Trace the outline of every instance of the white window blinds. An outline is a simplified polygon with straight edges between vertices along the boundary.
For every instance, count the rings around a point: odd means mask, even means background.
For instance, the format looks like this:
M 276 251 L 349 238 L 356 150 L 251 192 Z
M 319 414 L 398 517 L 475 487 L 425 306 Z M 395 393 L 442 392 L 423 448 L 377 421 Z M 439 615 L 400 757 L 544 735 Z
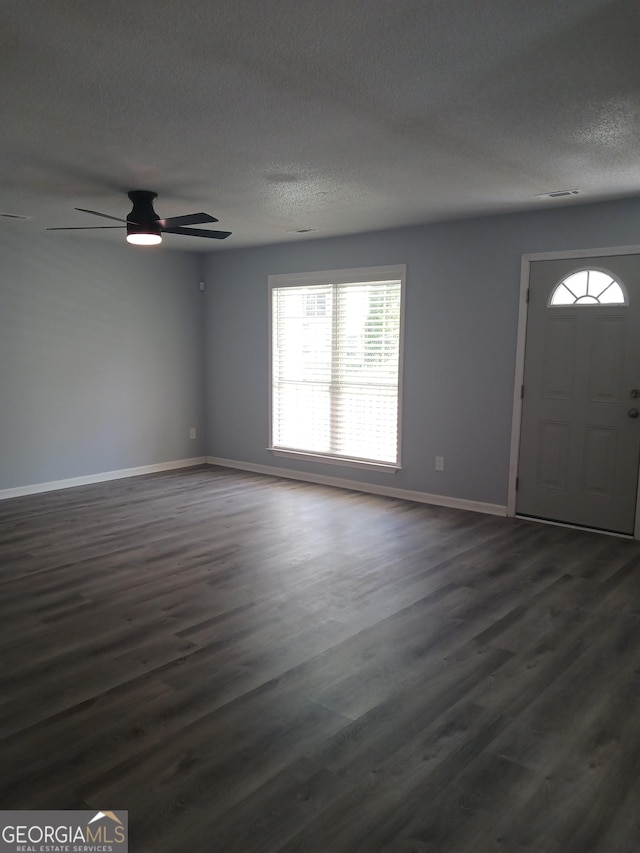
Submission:
M 399 276 L 372 280 L 329 281 L 325 283 L 276 286 L 281 277 L 273 276 L 272 297 L 272 448 L 399 466 L 399 398 L 402 268 L 396 268 Z

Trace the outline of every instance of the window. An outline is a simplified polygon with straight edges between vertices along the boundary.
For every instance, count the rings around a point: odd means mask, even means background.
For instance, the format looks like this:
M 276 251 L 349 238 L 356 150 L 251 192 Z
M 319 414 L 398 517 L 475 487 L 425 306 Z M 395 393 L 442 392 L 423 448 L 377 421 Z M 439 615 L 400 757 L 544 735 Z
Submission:
M 596 269 L 584 269 L 572 273 L 561 281 L 554 289 L 549 302 L 549 306 L 586 305 L 627 305 L 627 299 L 622 285 L 610 273 Z
M 304 313 L 306 317 L 327 316 L 327 294 L 323 292 L 308 292 L 304 298 Z
M 385 470 L 399 468 L 399 428 L 402 308 L 405 266 L 389 267 L 270 277 L 271 307 L 271 372 L 272 386 L 271 449 L 277 453 L 319 457 L 327 461 L 379 466 Z

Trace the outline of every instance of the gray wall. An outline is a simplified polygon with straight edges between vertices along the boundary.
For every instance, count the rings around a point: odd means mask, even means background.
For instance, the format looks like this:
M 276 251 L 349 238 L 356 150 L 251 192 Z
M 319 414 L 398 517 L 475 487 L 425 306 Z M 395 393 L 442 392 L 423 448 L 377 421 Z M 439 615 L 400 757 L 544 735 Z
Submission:
M 142 250 L 61 235 L 34 234 L 32 225 L 3 223 L 0 229 L 0 489 L 11 488 L 204 455 L 203 297 L 198 288 L 200 260 L 196 255 L 167 251 Z M 190 442 L 188 429 L 197 426 L 199 439 Z
M 205 257 L 206 302 L 207 454 L 253 464 L 287 468 L 482 502 L 506 504 L 513 395 L 521 254 L 526 253 L 640 244 L 640 199 L 577 206 L 505 216 L 498 216 L 331 239 L 212 253 Z M 403 424 L 403 470 L 393 475 L 371 473 L 352 468 L 298 462 L 273 456 L 268 450 L 268 410 L 267 275 L 272 274 L 368 266 L 407 263 Z M 445 472 L 434 471 L 434 456 L 445 456 Z
M 266 465 L 490 503 L 506 504 L 521 253 L 640 244 L 640 199 L 624 201 L 432 225 L 361 235 L 199 255 L 167 251 L 145 251 L 59 235 L 36 235 L 23 224 L 3 223 L 0 229 L 0 490 L 208 454 L 256 465 Z M 271 274 L 398 263 L 407 263 L 402 472 L 392 475 L 278 458 L 268 452 L 267 276 Z M 434 456 L 445 455 L 445 472 L 434 471 Z M 203 270 L 209 287 L 203 296 L 196 286 Z M 188 427 L 197 426 L 199 439 L 188 440 Z

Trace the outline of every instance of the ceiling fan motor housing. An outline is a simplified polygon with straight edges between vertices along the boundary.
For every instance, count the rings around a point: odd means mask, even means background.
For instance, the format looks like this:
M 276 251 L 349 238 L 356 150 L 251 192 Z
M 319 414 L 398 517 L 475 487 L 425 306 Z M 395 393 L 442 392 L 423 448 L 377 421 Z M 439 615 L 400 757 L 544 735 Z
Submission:
M 153 207 L 153 203 L 157 196 L 156 192 L 144 190 L 134 190 L 127 193 L 129 198 L 133 204 L 132 209 L 127 216 L 127 234 L 161 234 L 161 229 L 159 224 L 157 224 L 160 218 L 155 211 Z

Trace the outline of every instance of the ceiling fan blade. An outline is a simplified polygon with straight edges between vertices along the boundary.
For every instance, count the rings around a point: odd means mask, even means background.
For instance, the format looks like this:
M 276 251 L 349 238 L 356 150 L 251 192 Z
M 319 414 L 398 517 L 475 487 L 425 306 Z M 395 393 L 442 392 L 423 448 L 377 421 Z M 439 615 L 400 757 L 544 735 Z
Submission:
M 152 205 L 158 195 L 153 191 L 145 190 L 131 190 L 127 194 L 134 207 L 125 219 L 120 218 L 86 208 L 74 208 L 79 211 L 124 224 L 117 226 L 75 226 L 47 228 L 48 231 L 69 230 L 86 230 L 127 229 L 128 235 L 142 233 L 157 234 L 161 232 L 179 234 L 214 239 L 225 239 L 230 236 L 232 232 L 186 227 L 191 225 L 215 223 L 219 220 L 203 212 L 162 219 L 157 215 Z
M 75 208 L 76 210 L 105 218 L 106 218 L 121 222 L 126 222 L 127 220 L 91 210 L 79 208 Z
M 95 230 L 116 229 L 120 230 L 125 228 L 127 226 L 87 226 L 83 227 L 58 227 L 48 228 L 44 230 L 50 231 L 61 230 Z
M 231 235 L 231 232 L 209 230 L 201 229 L 178 227 L 173 227 L 167 228 L 161 227 L 162 232 L 209 238 L 218 239 L 225 239 Z
M 218 222 L 219 220 L 203 212 L 188 215 L 166 218 L 168 219 L 160 219 L 158 223 L 161 228 L 169 228 L 190 225 Z

